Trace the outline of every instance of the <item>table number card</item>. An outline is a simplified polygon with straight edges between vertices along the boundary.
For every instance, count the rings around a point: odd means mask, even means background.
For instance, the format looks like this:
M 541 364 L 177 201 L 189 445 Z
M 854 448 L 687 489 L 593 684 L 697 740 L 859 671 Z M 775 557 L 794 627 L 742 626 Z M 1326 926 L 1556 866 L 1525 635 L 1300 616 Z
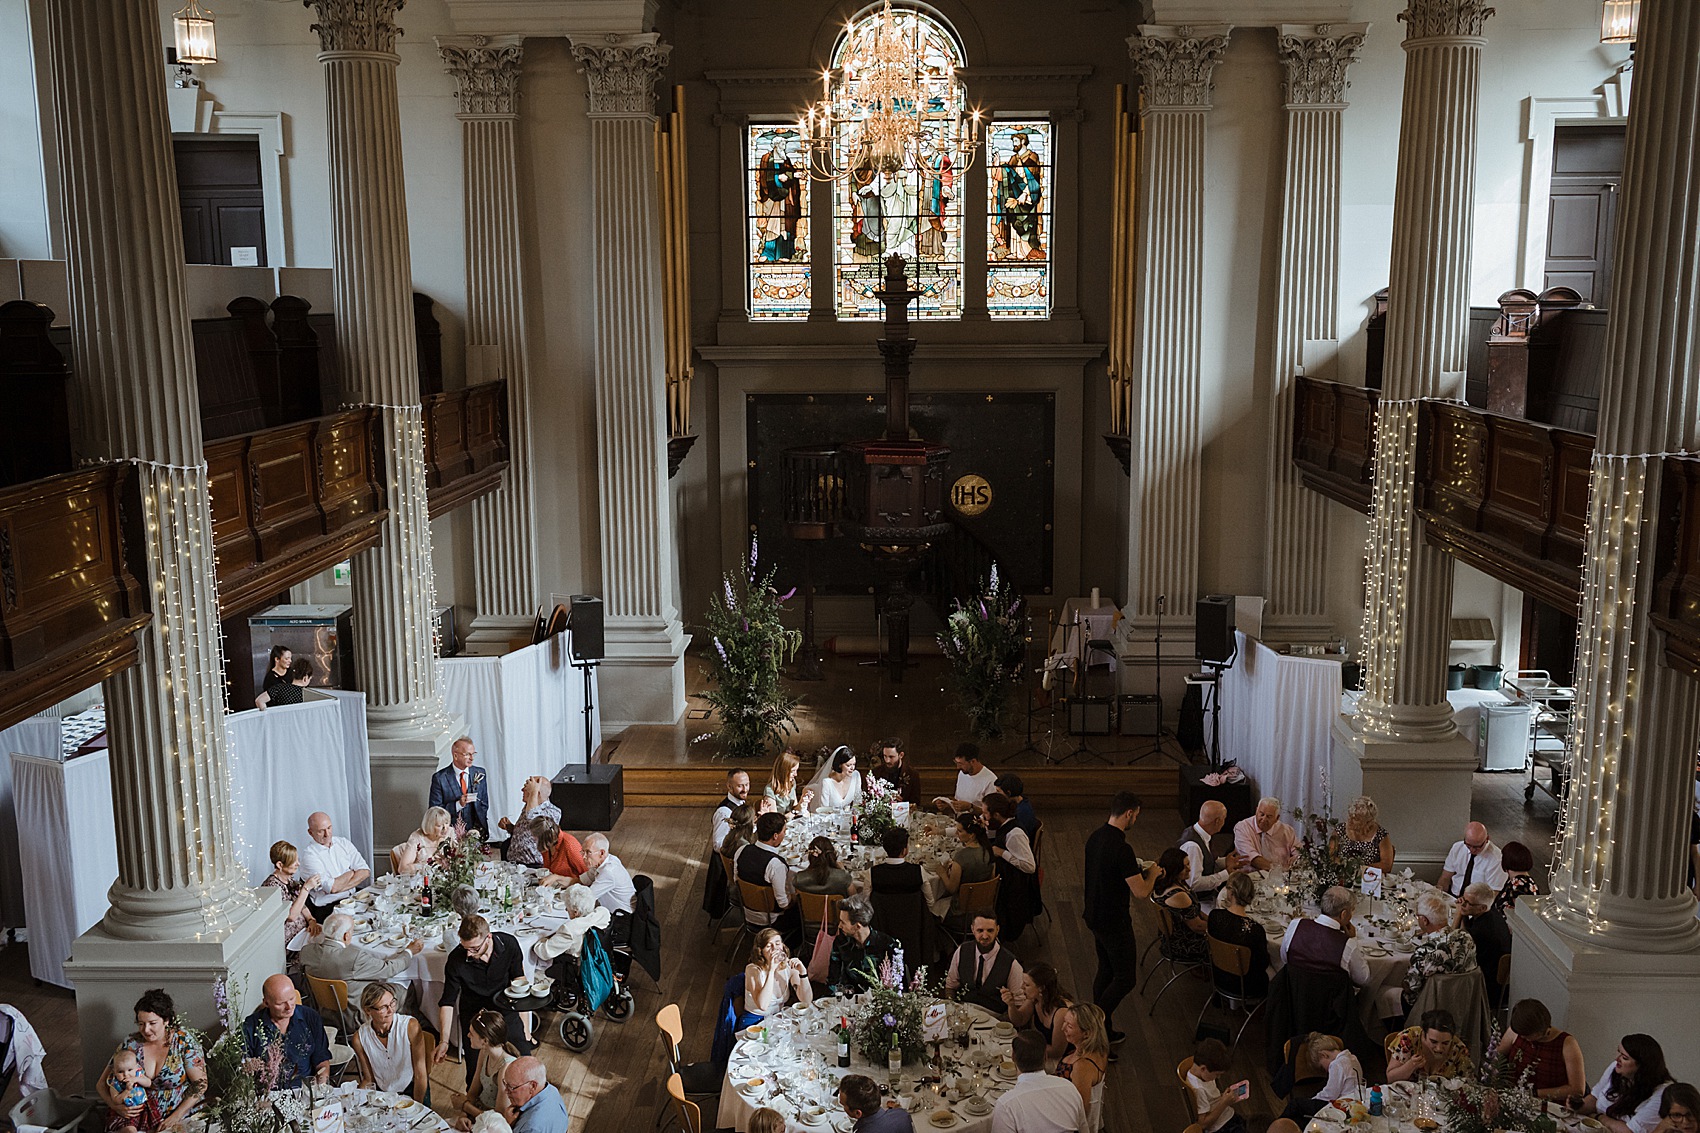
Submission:
M 333 1098 L 319 1104 L 313 1111 L 312 1133 L 344 1133 L 345 1123 L 343 1104 L 340 1099 Z
M 923 1018 L 923 1042 L 943 1042 L 949 1038 L 948 1005 L 944 1003 L 935 1003 L 926 1008 Z
M 1361 883 L 1361 891 L 1366 895 L 1377 898 L 1382 897 L 1383 881 L 1383 871 L 1378 867 L 1364 867 Z

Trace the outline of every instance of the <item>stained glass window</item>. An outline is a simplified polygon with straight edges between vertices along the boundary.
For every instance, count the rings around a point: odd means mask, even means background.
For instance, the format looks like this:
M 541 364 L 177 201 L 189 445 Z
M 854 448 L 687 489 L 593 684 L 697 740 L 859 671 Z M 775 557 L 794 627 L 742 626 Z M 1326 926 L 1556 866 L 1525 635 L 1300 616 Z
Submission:
M 807 319 L 810 307 L 809 195 L 810 181 L 800 133 L 795 125 L 751 124 L 746 140 L 747 228 L 749 309 L 752 319 Z
M 848 172 L 835 183 L 834 229 L 837 315 L 844 319 L 882 317 L 883 310 L 873 294 L 883 280 L 883 257 L 896 253 L 910 259 L 910 281 L 921 293 L 913 313 L 922 320 L 959 318 L 962 307 L 962 216 L 959 144 L 967 122 L 963 88 L 954 73 L 963 65 L 960 49 L 951 33 L 927 14 L 913 9 L 887 7 L 850 26 L 835 52 L 832 102 L 846 111 L 832 122 L 835 166 Z M 869 66 L 858 72 L 855 59 L 872 57 L 877 47 L 899 42 L 918 63 L 913 89 L 922 91 L 919 107 L 909 102 L 899 107 L 904 121 L 918 121 L 923 144 L 904 146 L 904 161 L 880 160 L 868 147 L 862 126 L 879 106 L 873 86 L 887 75 Z
M 1047 121 L 997 119 L 987 129 L 987 298 L 990 317 L 1009 319 L 1048 318 L 1050 311 L 1051 276 L 1050 263 L 1052 160 L 1052 125 Z

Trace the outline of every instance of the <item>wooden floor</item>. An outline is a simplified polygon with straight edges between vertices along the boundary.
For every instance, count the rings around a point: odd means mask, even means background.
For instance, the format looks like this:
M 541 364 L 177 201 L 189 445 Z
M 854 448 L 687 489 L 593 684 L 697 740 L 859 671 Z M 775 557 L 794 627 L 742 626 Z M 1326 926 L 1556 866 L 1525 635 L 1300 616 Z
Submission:
M 628 809 L 613 833 L 616 850 L 631 869 L 655 878 L 658 912 L 664 927 L 662 992 L 658 993 L 641 973 L 635 979 L 638 1013 L 624 1025 L 600 1022 L 594 1045 L 584 1056 L 572 1056 L 553 1037 L 541 1053 L 570 1106 L 574 1133 L 647 1129 L 658 1101 L 656 1075 L 663 1064 L 652 1021 L 656 1008 L 671 1000 L 679 1002 L 687 1025 L 686 1056 L 705 1058 L 721 984 L 734 967 L 724 959 L 727 936 L 711 939 L 699 905 L 709 813 L 645 807 Z M 1116 1023 L 1131 1035 L 1111 1073 L 1106 1094 L 1107 1130 L 1179 1132 L 1187 1125 L 1172 1068 L 1190 1054 L 1193 1024 L 1204 997 L 1204 983 L 1184 978 L 1163 998 L 1153 1019 L 1137 991 L 1121 1008 Z M 1084 839 L 1103 819 L 1096 811 L 1049 809 L 1042 798 L 1036 800 L 1047 827 L 1045 862 L 1051 922 L 1026 936 L 1017 951 L 1024 958 L 1054 962 L 1068 987 L 1089 990 L 1095 965 L 1090 937 L 1079 920 L 1079 867 Z M 34 1021 L 48 1049 L 49 1081 L 62 1092 L 79 1088 L 74 1000 L 68 992 L 32 986 L 24 945 L 14 945 L 0 952 L 0 994 Z M 1477 775 L 1476 811 L 1501 841 L 1518 837 L 1544 857 L 1550 830 L 1550 802 L 1527 815 L 1522 805 L 1521 780 L 1511 775 Z M 1254 1022 L 1236 1056 L 1235 1077 L 1249 1077 L 1254 1084 L 1253 1100 L 1245 1109 L 1253 1131 L 1261 1130 L 1278 1107 L 1263 1075 L 1261 1025 Z M 1147 808 L 1131 839 L 1143 857 L 1154 859 L 1183 823 L 1174 810 Z M 434 1095 L 441 1100 L 461 1082 L 462 1067 L 450 1063 L 436 1070 Z M 1138 923 L 1142 941 L 1149 939 L 1150 925 Z M 1545 861 L 1536 875 L 1545 880 Z

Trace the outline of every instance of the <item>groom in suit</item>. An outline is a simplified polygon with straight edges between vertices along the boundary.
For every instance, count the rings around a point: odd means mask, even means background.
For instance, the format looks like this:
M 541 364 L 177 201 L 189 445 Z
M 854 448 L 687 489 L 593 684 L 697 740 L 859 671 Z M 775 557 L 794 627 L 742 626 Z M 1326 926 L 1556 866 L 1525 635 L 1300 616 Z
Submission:
M 463 736 L 456 740 L 451 749 L 451 764 L 433 774 L 428 806 L 447 809 L 451 823 L 462 823 L 467 831 L 476 830 L 486 841 L 489 836 L 487 776 L 484 769 L 475 765 L 476 749 L 471 737 Z

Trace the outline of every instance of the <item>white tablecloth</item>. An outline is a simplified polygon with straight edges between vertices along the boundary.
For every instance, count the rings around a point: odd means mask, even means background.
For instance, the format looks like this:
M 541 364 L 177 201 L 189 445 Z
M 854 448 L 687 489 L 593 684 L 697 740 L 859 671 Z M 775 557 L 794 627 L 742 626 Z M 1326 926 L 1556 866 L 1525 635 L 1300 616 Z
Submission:
M 111 780 L 108 751 L 100 750 L 68 760 L 13 754 L 11 760 L 14 800 L 18 822 L 25 905 L 30 932 L 30 973 L 37 979 L 63 987 L 73 987 L 62 967 L 77 937 L 100 920 L 108 909 L 107 894 L 118 873 L 111 795 Z
M 793 874 L 807 867 L 807 847 L 815 837 L 825 835 L 834 841 L 842 867 L 851 872 L 864 894 L 870 891 L 871 866 L 888 860 L 880 846 L 863 843 L 852 849 L 848 842 L 850 817 L 848 812 L 817 812 L 796 817 L 786 824 L 786 837 L 779 848 Z M 905 824 L 911 837 L 907 859 L 923 867 L 923 893 L 934 915 L 942 917 L 949 913 L 952 896 L 933 867 L 948 861 L 960 845 L 953 832 L 956 825 L 955 818 L 910 808 Z
M 735 1043 L 722 1089 L 716 1124 L 744 1133 L 755 1110 L 765 1105 L 783 1114 L 791 1130 L 806 1133 L 848 1133 L 852 1125 L 836 1099 L 838 1081 L 848 1074 L 864 1074 L 884 1084 L 891 1078 L 885 1065 L 871 1066 L 853 1049 L 851 1067 L 841 1070 L 836 1063 L 836 1038 L 831 1025 L 846 1008 L 842 1001 L 826 997 L 808 1009 L 789 1007 L 763 1020 L 767 1041 L 747 1031 Z M 940 1129 L 956 1133 L 985 1133 L 991 1126 L 991 1103 L 1014 1083 L 1013 1063 L 1008 1060 L 1013 1029 L 1000 1037 L 993 1028 L 994 1017 L 976 1006 L 962 1005 L 976 1020 L 976 1045 L 970 1049 L 952 1041 L 943 1045 L 946 1061 L 971 1080 L 963 1083 L 969 1098 L 948 1103 L 953 1117 L 944 1125 L 929 1119 L 938 1103 L 928 1096 L 922 1112 L 913 1112 L 916 1130 Z M 933 1067 L 908 1064 L 896 1082 L 896 1098 L 908 1108 L 918 1105 L 915 1091 L 920 1075 L 933 1073 Z M 975 1059 L 981 1074 L 977 1094 L 968 1067 Z M 982 1095 L 983 1112 L 976 1112 L 972 1098 Z M 811 1117 L 807 1112 L 816 1108 L 825 1112 Z

